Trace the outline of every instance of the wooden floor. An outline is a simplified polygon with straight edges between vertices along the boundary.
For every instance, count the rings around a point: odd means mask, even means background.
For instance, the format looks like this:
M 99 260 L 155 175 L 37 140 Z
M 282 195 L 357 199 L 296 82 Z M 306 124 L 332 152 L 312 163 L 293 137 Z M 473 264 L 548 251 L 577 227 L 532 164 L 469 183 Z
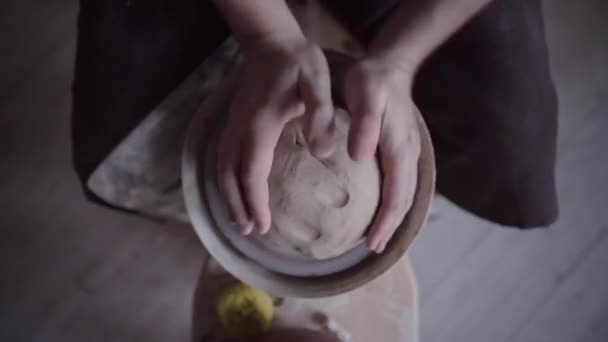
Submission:
M 412 255 L 421 293 L 422 342 L 462 341 L 525 342 L 545 341 L 560 342 L 608 342 L 608 182 L 604 181 L 608 173 L 608 134 L 608 46 L 602 39 L 608 31 L 608 22 L 604 19 L 608 11 L 608 3 L 604 1 L 581 1 L 545 0 L 546 23 L 553 73 L 558 88 L 560 107 L 560 137 L 557 177 L 561 210 L 559 222 L 550 229 L 525 232 L 502 229 L 472 217 L 443 200 L 437 200 L 431 222 L 414 246 Z
M 186 227 L 162 225 L 96 207 L 84 201 L 71 168 L 69 140 L 70 83 L 74 57 L 76 6 L 75 0 L 33 1 L 6 0 L 0 13 L 0 102 L 0 280 L 0 341 L 186 341 L 189 331 L 190 303 L 201 260 L 201 250 L 192 232 Z M 503 229 L 470 216 L 442 199 L 437 199 L 430 223 L 412 249 L 412 258 L 418 275 L 422 310 L 422 342 L 464 341 L 483 342 L 551 341 L 556 342 L 608 342 L 608 181 L 608 154 L 604 151 L 608 141 L 608 47 L 604 40 L 608 31 L 608 3 L 602 0 L 547 0 L 545 5 L 552 66 L 560 97 L 561 114 L 558 177 L 562 217 L 552 229 L 522 232 Z

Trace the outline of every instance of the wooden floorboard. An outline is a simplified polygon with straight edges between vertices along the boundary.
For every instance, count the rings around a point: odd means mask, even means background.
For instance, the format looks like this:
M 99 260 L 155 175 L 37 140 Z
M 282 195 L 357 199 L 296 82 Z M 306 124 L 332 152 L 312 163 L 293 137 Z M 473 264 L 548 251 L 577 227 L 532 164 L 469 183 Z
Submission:
M 29 6 L 19 6 L 13 24 L 20 20 L 21 30 L 4 31 L 22 34 L 10 51 L 18 57 L 3 55 L 1 70 L 4 90 L 10 88 L 10 95 L 0 100 L 0 153 L 3 157 L 0 166 L 0 225 L 3 235 L 0 245 L 2 279 L 0 292 L 0 341 L 186 341 L 190 327 L 190 304 L 201 261 L 201 248 L 190 228 L 163 225 L 101 208 L 85 201 L 71 167 L 69 121 L 71 84 L 75 43 L 75 3 L 43 2 L 29 15 Z
M 48 58 L 53 56 L 57 49 L 61 48 L 64 42 L 74 36 L 76 22 L 77 0 L 56 0 L 52 1 L 36 0 L 32 1 L 6 0 L 3 4 L 0 16 L 0 40 L 3 44 L 3 51 L 0 55 L 0 80 L 0 102 L 11 98 L 15 89 L 27 84 L 27 80 L 44 68 Z
M 551 229 L 523 232 L 502 229 L 498 227 L 482 227 L 492 232 L 458 260 L 451 260 L 452 255 L 439 247 L 452 241 L 458 243 L 457 233 L 451 224 L 433 227 L 437 231 L 435 240 L 425 240 L 424 234 L 418 242 L 412 258 L 416 263 L 420 284 L 429 284 L 424 278 L 430 268 L 437 268 L 436 263 L 451 263 L 449 274 L 440 278 L 441 282 L 436 290 L 429 292 L 421 291 L 423 341 L 463 340 L 482 341 L 510 341 L 517 331 L 536 318 L 533 314 L 571 275 L 577 268 L 581 259 L 593 245 L 598 236 L 607 230 L 605 209 L 608 198 L 608 186 L 600 179 L 608 173 L 608 162 L 602 156 L 604 146 L 608 146 L 608 139 L 604 134 L 604 127 L 608 127 L 608 106 L 600 105 L 597 113 L 588 115 L 588 124 L 581 127 L 581 135 L 572 139 L 572 143 L 582 148 L 571 148 L 560 160 L 558 172 L 562 210 L 559 222 Z M 608 282 L 608 274 L 604 274 L 603 282 L 589 283 L 589 293 L 600 291 Z M 417 250 L 425 250 L 426 255 L 437 253 L 433 258 L 422 259 Z M 466 249 L 465 244 L 451 246 L 451 250 Z M 475 220 L 470 219 L 471 225 L 475 224 Z M 589 315 L 590 320 L 597 318 Z
M 469 214 L 456 207 L 443 198 L 437 197 L 434 202 L 428 225 L 421 231 L 420 235 L 412 247 L 413 263 L 418 277 L 420 297 L 424 303 L 428 298 L 432 298 L 438 287 L 456 271 L 461 260 L 473 251 L 477 246 L 488 238 L 494 226 L 490 223 L 474 218 Z
M 606 305 L 608 305 L 608 277 L 605 272 L 608 268 L 608 226 L 595 237 L 592 245 L 587 249 L 584 257 L 570 275 L 535 312 L 533 317 L 526 326 L 514 340 L 518 342 L 529 342 L 545 340 L 547 332 L 551 332 L 551 341 L 557 342 L 594 341 L 607 341 L 595 330 L 606 324 L 608 317 L 602 315 L 606 313 Z
M 608 325 L 606 323 L 608 316 L 608 301 L 603 302 L 603 311 L 599 313 L 596 317 L 591 320 L 589 325 L 589 329 L 583 338 L 576 342 L 599 341 L 608 341 Z
M 440 202 L 436 215 L 441 219 L 429 224 L 414 246 L 412 256 L 421 286 L 422 341 L 515 341 L 538 320 L 549 320 L 544 316 L 551 312 L 553 321 L 581 312 L 578 322 L 606 322 L 606 310 L 600 311 L 574 307 L 572 311 L 552 307 L 539 313 L 540 309 L 574 277 L 596 239 L 606 230 L 608 194 L 608 187 L 603 180 L 608 171 L 608 163 L 605 151 L 608 141 L 605 134 L 608 123 L 608 47 L 599 43 L 599 36 L 589 32 L 608 32 L 608 26 L 600 13 L 607 8 L 606 2 L 596 1 L 569 2 L 561 1 L 545 1 L 547 30 L 553 71 L 560 99 L 560 135 L 558 173 L 558 185 L 562 211 L 559 222 L 550 229 L 523 233 L 505 230 L 466 216 Z M 608 287 L 608 275 L 604 275 L 601 281 L 585 285 L 590 298 L 595 292 L 601 302 L 603 288 Z M 534 330 L 536 341 L 561 340 L 551 329 Z M 596 334 L 587 334 L 591 338 L 598 338 L 605 335 L 597 323 Z M 574 340 L 588 338 L 581 332 Z M 481 239 L 479 244 L 466 239 Z M 587 339 L 594 342 L 602 339 Z

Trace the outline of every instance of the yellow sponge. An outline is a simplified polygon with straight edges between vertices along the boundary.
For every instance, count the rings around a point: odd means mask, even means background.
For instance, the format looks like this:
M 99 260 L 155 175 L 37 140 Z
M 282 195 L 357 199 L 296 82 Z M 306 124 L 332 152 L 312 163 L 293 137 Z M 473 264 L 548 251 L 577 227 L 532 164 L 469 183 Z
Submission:
M 225 333 L 229 336 L 234 337 L 240 337 L 258 334 L 263 332 L 269 328 L 272 320 L 273 312 L 273 300 L 269 295 L 264 292 L 242 283 L 238 283 L 230 286 L 223 290 L 217 299 L 216 306 L 216 311 Z

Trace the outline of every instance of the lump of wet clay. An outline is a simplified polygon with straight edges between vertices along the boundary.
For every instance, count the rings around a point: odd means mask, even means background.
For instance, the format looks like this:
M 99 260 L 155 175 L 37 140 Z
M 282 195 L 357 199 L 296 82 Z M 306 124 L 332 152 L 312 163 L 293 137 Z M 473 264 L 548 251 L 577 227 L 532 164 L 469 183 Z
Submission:
M 381 177 L 379 167 L 375 158 L 360 162 L 352 161 L 347 151 L 347 139 L 350 122 L 350 115 L 342 109 L 336 109 L 337 140 L 334 153 L 328 158 L 320 160 L 313 156 L 305 145 L 302 120 L 294 120 L 285 127 L 277 145 L 269 179 L 270 207 L 272 218 L 272 228 L 268 238 L 275 245 L 296 251 L 316 259 L 327 259 L 344 253 L 360 242 L 373 218 L 379 202 Z

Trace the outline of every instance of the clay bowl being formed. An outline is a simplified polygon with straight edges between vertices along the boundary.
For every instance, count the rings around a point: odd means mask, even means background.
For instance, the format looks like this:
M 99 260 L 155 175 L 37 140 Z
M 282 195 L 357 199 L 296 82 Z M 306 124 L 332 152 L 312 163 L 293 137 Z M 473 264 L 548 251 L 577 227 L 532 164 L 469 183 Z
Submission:
M 386 271 L 403 256 L 426 221 L 434 192 L 435 178 L 434 155 L 429 133 L 421 117 L 418 113 L 421 141 L 421 154 L 418 164 L 418 179 L 413 205 L 382 254 L 369 253 L 362 242 L 344 254 L 330 259 L 317 260 L 290 250 L 274 248 L 264 241 L 264 236 L 243 237 L 238 233 L 238 229 L 228 222 L 227 212 L 218 189 L 216 172 L 217 142 L 223 123 L 223 118 L 234 84 L 234 80 L 225 82 L 225 89 L 217 91 L 213 100 L 202 106 L 193 119 L 187 134 L 182 161 L 182 181 L 186 206 L 195 230 L 208 252 L 224 269 L 243 282 L 278 296 L 299 297 L 322 297 L 335 295 L 355 289 L 376 278 Z M 354 59 L 341 54 L 326 51 L 332 79 L 335 105 L 340 106 L 339 90 L 345 69 Z

